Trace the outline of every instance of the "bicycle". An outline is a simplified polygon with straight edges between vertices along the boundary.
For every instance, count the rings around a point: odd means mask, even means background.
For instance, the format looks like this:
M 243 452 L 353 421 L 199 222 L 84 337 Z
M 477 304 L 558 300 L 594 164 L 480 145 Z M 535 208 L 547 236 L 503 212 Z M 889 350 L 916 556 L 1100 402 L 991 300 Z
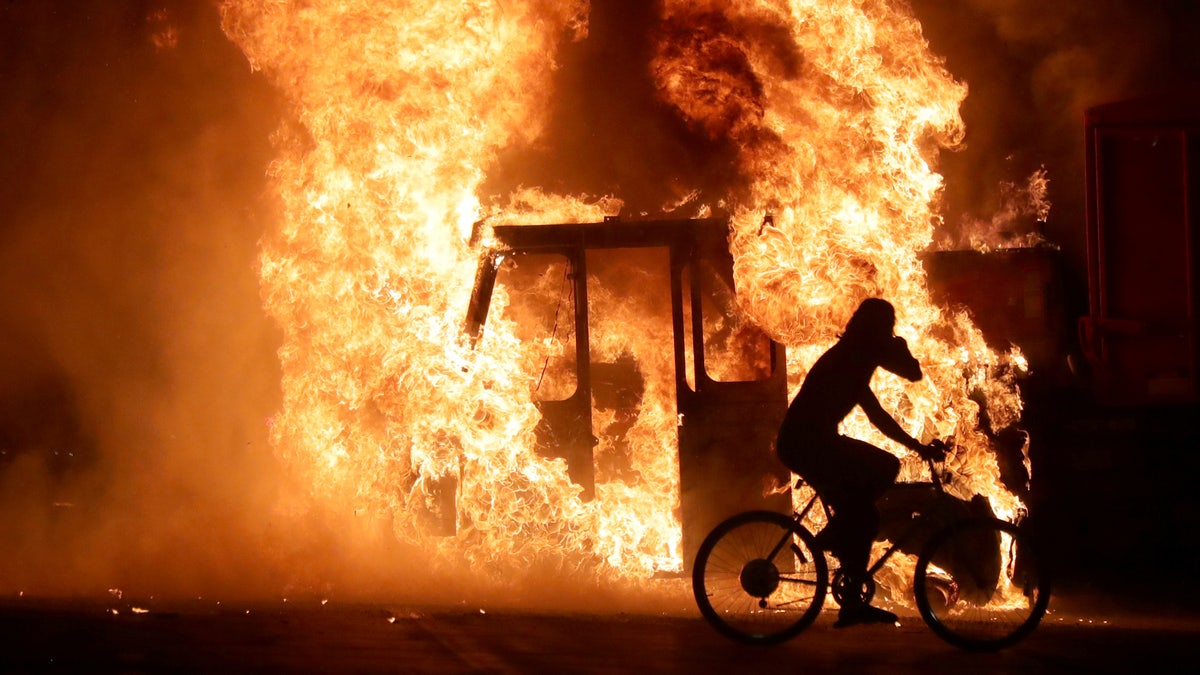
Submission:
M 713 529 L 699 547 L 692 570 L 693 593 L 703 617 L 720 632 L 736 640 L 756 644 L 774 644 L 794 637 L 815 621 L 829 592 L 839 604 L 853 592 L 865 603 L 875 595 L 875 575 L 895 553 L 925 535 L 925 542 L 918 541 L 913 588 L 917 610 L 933 631 L 950 644 L 969 650 L 990 651 L 1012 646 L 1032 632 L 1046 612 L 1050 597 L 1050 582 L 1029 533 L 1017 524 L 995 517 L 987 506 L 987 515 L 947 517 L 946 509 L 937 507 L 949 496 L 932 460 L 928 460 L 931 483 L 897 483 L 897 487 L 915 486 L 931 495 L 899 535 L 869 568 L 867 578 L 859 588 L 850 588 L 839 569 L 830 574 L 827 557 L 803 522 L 820 498 L 814 493 L 804 506 L 789 515 L 771 511 L 748 511 L 728 518 Z M 822 503 L 827 517 L 831 510 Z

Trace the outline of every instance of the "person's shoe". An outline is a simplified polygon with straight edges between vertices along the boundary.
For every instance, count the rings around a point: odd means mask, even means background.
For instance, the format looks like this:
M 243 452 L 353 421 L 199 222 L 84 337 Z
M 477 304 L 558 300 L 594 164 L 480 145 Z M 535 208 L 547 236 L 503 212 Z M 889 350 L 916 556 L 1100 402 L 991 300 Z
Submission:
M 898 622 L 898 617 L 892 612 L 866 604 L 858 605 L 843 606 L 839 611 L 838 618 L 834 625 L 835 628 L 842 628 L 855 625 L 870 624 L 894 624 Z

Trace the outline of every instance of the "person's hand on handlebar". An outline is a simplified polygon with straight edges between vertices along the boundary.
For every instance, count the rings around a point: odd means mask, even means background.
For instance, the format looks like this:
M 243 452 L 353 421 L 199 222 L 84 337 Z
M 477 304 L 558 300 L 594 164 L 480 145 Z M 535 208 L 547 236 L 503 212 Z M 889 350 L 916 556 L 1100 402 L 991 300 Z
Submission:
M 935 439 L 928 444 L 921 447 L 917 452 L 926 460 L 937 462 L 944 460 L 948 448 L 946 443 L 939 439 Z

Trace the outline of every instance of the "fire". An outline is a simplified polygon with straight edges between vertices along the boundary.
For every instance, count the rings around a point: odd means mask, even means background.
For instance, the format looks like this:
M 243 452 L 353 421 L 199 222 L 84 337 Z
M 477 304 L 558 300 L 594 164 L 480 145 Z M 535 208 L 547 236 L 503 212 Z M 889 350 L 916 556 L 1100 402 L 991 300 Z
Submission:
M 1022 406 L 1011 377 L 1022 365 L 1020 354 L 994 354 L 965 315 L 949 315 L 931 302 L 917 254 L 930 245 L 938 219 L 934 209 L 942 180 L 930 164 L 934 147 L 955 147 L 965 133 L 957 110 L 967 92 L 929 51 L 918 23 L 901 2 L 842 2 L 744 3 L 736 9 L 720 11 L 724 4 L 677 1 L 665 3 L 664 32 L 681 40 L 661 43 L 654 71 L 665 98 L 691 123 L 706 131 L 719 127 L 738 141 L 741 173 L 748 177 L 747 194 L 734 212 L 735 232 L 731 243 L 737 263 L 739 290 L 746 312 L 788 346 L 794 388 L 814 361 L 834 340 L 858 302 L 869 296 L 886 297 L 898 306 L 898 333 L 906 338 L 927 372 L 924 381 L 909 385 L 881 371 L 873 385 L 885 407 L 895 412 L 918 438 L 951 438 L 965 451 L 958 456 L 974 479 L 969 489 L 989 495 L 999 513 L 1011 515 L 1018 504 L 996 487 L 999 475 L 985 438 L 975 429 L 977 405 L 967 398 L 975 389 L 985 392 L 990 418 L 1001 426 L 1017 421 Z M 860 412 L 844 431 L 906 454 L 874 431 Z M 917 479 L 924 467 L 914 460 L 903 478 Z
M 582 0 L 377 3 L 366 0 L 227 0 L 221 7 L 224 29 L 294 106 L 295 122 L 280 128 L 273 177 L 283 203 L 281 223 L 262 245 L 261 276 L 265 307 L 282 328 L 283 407 L 272 421 L 274 447 L 326 508 L 360 514 L 445 561 L 463 560 L 498 577 L 538 562 L 631 581 L 682 568 L 674 408 L 668 344 L 621 313 L 646 310 L 600 293 L 592 301 L 608 305 L 608 323 L 596 327 L 594 350 L 609 362 L 627 353 L 640 364 L 648 392 L 622 443 L 631 472 L 597 477 L 596 499 L 584 500 L 562 462 L 532 451 L 539 373 L 568 336 L 526 337 L 512 317 L 520 302 L 498 290 L 489 327 L 474 350 L 460 334 L 481 245 L 472 245 L 472 227 L 502 224 L 598 221 L 621 210 L 620 196 L 556 195 L 534 187 L 488 202 L 479 189 L 501 150 L 537 141 L 545 125 L 557 44 L 586 38 L 588 7 Z M 1002 488 L 988 440 L 977 427 L 979 391 L 997 428 L 1016 421 L 1022 407 L 1012 377 L 1022 366 L 1020 354 L 995 354 L 965 315 L 948 313 L 931 302 L 918 254 L 933 241 L 941 179 L 932 164 L 939 148 L 952 148 L 964 135 L 958 109 L 966 93 L 927 46 L 918 23 L 903 2 L 847 0 L 704 1 L 664 0 L 650 69 L 659 97 L 698 133 L 736 146 L 728 193 L 696 207 L 696 217 L 722 208 L 730 213 L 739 302 L 746 315 L 788 347 L 791 392 L 864 296 L 886 296 L 900 312 L 898 329 L 926 368 L 926 379 L 913 385 L 881 373 L 874 385 L 882 401 L 918 438 L 953 438 L 971 491 L 986 493 L 999 515 L 1011 515 L 1021 504 Z M 847 432 L 904 454 L 856 417 Z M 920 478 L 923 466 L 908 460 L 906 478 Z M 615 452 L 603 437 L 596 453 Z M 664 197 L 665 208 L 689 202 Z M 614 421 L 597 414 L 596 429 Z
M 1030 224 L 1043 224 L 1047 221 L 1051 206 L 1047 198 L 1049 180 L 1046 169 L 1042 167 L 1031 174 L 1023 185 L 1006 181 L 1002 182 L 999 187 L 1000 207 L 986 219 L 966 217 L 956 238 L 947 233 L 941 233 L 934 245 L 943 249 L 972 249 L 985 252 L 996 249 L 1045 246 L 1053 246 L 1036 230 L 1031 230 Z

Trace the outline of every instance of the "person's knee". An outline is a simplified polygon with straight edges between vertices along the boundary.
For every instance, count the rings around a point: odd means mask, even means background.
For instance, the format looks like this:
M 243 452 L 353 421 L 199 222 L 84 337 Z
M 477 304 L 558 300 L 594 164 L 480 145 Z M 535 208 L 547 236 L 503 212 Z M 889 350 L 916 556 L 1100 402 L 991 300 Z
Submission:
M 870 478 L 864 481 L 865 492 L 870 493 L 873 498 L 872 502 L 877 499 L 896 482 L 901 466 L 900 461 L 893 455 L 881 452 L 871 468 Z
M 886 476 L 888 484 L 893 483 L 898 476 L 901 468 L 901 463 L 899 459 L 889 453 L 885 453 L 880 464 L 880 473 L 881 477 Z

